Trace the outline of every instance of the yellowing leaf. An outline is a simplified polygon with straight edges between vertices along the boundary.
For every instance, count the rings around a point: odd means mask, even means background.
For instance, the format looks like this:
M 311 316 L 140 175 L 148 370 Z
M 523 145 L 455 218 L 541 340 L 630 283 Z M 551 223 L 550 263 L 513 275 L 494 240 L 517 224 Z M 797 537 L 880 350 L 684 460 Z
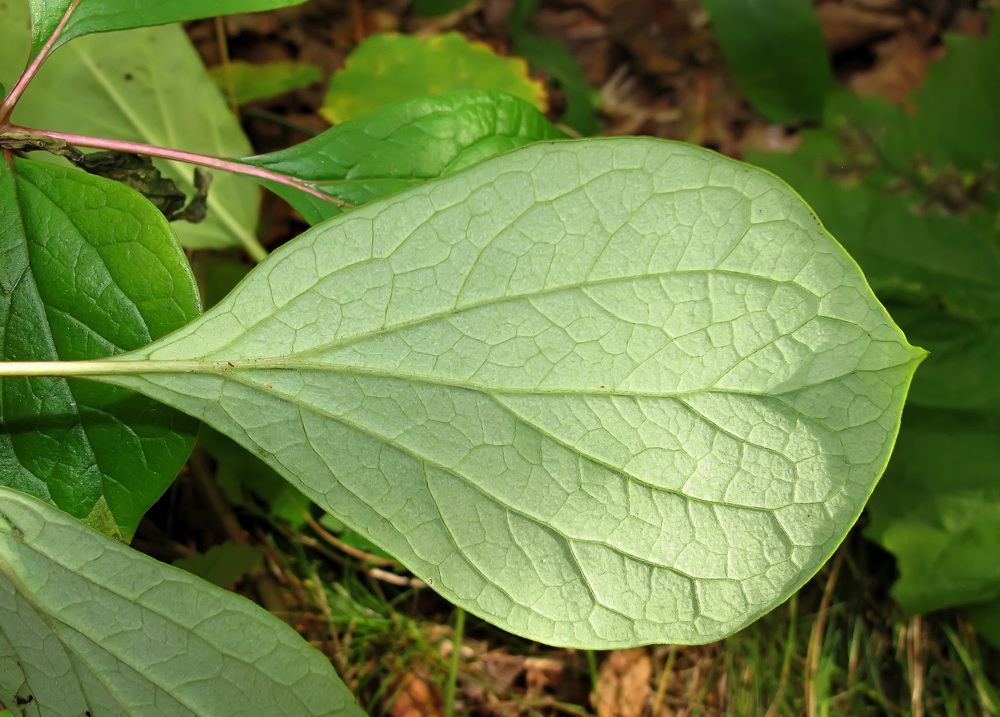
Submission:
M 500 57 L 482 43 L 471 43 L 456 32 L 425 38 L 394 34 L 375 35 L 358 46 L 348 59 L 345 69 L 334 75 L 329 86 L 321 114 L 332 123 L 338 123 L 367 114 L 393 102 L 465 90 L 482 90 L 508 93 L 528 101 L 543 111 L 548 107 L 543 85 L 529 77 L 527 64 L 523 59 Z

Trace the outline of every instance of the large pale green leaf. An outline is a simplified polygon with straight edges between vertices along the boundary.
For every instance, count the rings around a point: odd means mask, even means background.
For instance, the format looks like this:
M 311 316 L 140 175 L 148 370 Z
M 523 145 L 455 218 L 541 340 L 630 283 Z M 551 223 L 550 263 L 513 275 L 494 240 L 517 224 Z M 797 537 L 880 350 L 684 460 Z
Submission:
M 326 659 L 285 624 L 244 598 L 216 587 L 181 570 L 159 563 L 95 532 L 60 511 L 16 491 L 0 488 L 0 702 L 23 705 L 22 714 L 55 717 L 130 715 L 192 717 L 243 717 L 247 715 L 357 717 L 363 714 Z
M 254 451 L 314 501 L 395 555 L 447 598 L 511 631 L 550 643 L 594 647 L 716 640 L 776 606 L 820 567 L 853 524 L 888 459 L 907 385 L 924 352 L 910 347 L 873 296 L 857 268 L 793 192 L 772 176 L 699 148 L 655 139 L 618 139 L 533 144 L 330 220 L 280 249 L 213 309 L 185 328 L 139 352 L 79 369 L 93 372 L 192 413 Z
M 766 117 L 777 122 L 789 122 L 817 118 L 822 114 L 825 95 L 835 84 L 819 22 L 810 0 L 770 0 L 765 3 L 754 0 L 701 0 L 701 4 L 711 17 L 713 30 L 729 67 L 749 101 Z
M 138 348 L 192 320 L 199 312 L 198 291 L 183 252 L 162 215 L 136 192 L 106 179 L 46 163 L 16 160 L 0 167 L 0 359 L 11 361 L 87 359 Z M 198 424 L 180 413 L 123 389 L 70 378 L 0 378 L 0 483 L 36 495 L 110 533 L 129 539 L 143 514 L 174 479 L 191 451 Z
M 566 137 L 528 102 L 507 94 L 484 92 L 463 92 L 393 104 L 360 118 L 342 123 L 314 138 L 285 150 L 246 159 L 246 163 L 305 180 L 312 188 L 357 206 L 392 194 L 427 180 L 459 171 L 483 159 L 535 141 Z M 275 183 L 268 183 L 269 187 L 292 203 L 310 223 L 316 223 L 340 212 L 337 206 L 300 190 Z
M 526 63 L 522 59 L 500 57 L 484 44 L 471 43 L 458 33 L 453 32 L 424 38 L 395 34 L 376 34 L 367 39 L 352 52 L 344 69 L 333 75 L 320 113 L 332 123 L 338 123 L 367 114 L 394 102 L 467 90 L 502 92 L 517 96 L 544 110 L 546 106 L 546 96 L 543 87 L 528 76 Z
M 58 45 L 87 34 L 152 26 L 221 15 L 259 11 L 299 4 L 306 0 L 80 0 L 59 36 Z M 62 18 L 70 10 L 73 0 L 30 0 L 33 44 L 33 52 L 37 52 L 53 33 Z
M 134 141 L 220 156 L 243 156 L 252 151 L 248 141 L 181 27 L 172 25 L 83 38 L 59 50 L 46 62 L 13 113 L 14 122 L 36 128 Z M 249 179 L 216 172 L 209 194 L 209 217 L 201 224 L 178 222 L 173 225 L 184 246 L 195 248 L 214 248 L 237 245 L 256 247 L 255 233 L 260 191 Z M 189 195 L 194 191 L 192 166 L 156 160 L 158 165 Z M 16 16 L 0 25 L 0 48 L 7 42 L 26 46 Z M 16 77 L 24 61 L 19 61 L 12 67 L 0 67 L 0 78 Z M 0 60 L 12 61 L 17 55 L 2 50 Z

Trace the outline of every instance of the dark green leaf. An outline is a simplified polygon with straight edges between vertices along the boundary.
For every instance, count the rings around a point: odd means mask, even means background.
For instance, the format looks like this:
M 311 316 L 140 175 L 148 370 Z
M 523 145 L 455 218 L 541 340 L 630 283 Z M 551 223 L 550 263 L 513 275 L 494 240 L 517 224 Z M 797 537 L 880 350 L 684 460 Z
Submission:
M 249 498 L 247 491 L 266 505 L 269 517 L 283 520 L 295 529 L 305 524 L 305 514 L 313 502 L 282 478 L 272 467 L 228 437 L 205 425 L 200 432 L 200 443 L 216 462 L 215 478 L 231 502 L 244 505 Z
M 90 359 L 136 348 L 185 324 L 199 313 L 197 290 L 183 253 L 163 216 L 135 192 L 105 179 L 46 163 L 18 160 L 0 167 L 0 356 L 9 361 Z M 187 417 L 129 391 L 82 381 L 53 378 L 2 378 L 0 388 L 0 483 L 46 499 L 74 516 L 131 537 L 138 520 L 175 477 L 191 449 L 197 424 Z
M 535 10 L 538 2 L 519 0 L 515 4 L 508 19 L 508 28 L 512 36 L 514 53 L 525 59 L 535 68 L 545 73 L 559 84 L 566 98 L 566 108 L 558 122 L 585 136 L 595 135 L 601 130 L 601 124 L 595 113 L 599 103 L 599 94 L 590 86 L 577 59 L 560 43 L 530 30 L 526 23 Z
M 174 566 L 188 572 L 223 588 L 230 586 L 242 577 L 263 563 L 263 555 L 259 548 L 247 545 L 239 545 L 229 542 L 211 547 L 206 553 L 199 553 L 174 561 Z
M 32 54 L 36 54 L 55 31 L 58 24 L 75 3 L 76 6 L 57 41 L 57 46 L 87 34 L 154 26 L 221 15 L 259 11 L 300 4 L 306 0 L 158 0 L 138 2 L 134 0 L 38 0 L 29 0 L 32 26 Z
M 980 635 L 996 648 L 1000 650 L 1000 598 L 989 602 L 970 606 L 966 611 Z
M 835 85 L 822 32 L 811 0 L 702 0 L 702 5 L 711 17 L 714 32 L 728 66 L 749 101 L 767 118 L 776 122 L 790 122 L 821 117 L 825 95 Z
M 390 195 L 427 180 L 454 173 L 488 157 L 537 141 L 565 137 L 529 103 L 509 95 L 483 92 L 464 92 L 394 104 L 359 119 L 346 122 L 292 148 L 244 160 L 248 163 L 305 180 L 313 187 L 333 197 L 359 205 Z M 289 201 L 312 224 L 339 213 L 337 206 L 291 187 L 270 183 L 269 187 Z

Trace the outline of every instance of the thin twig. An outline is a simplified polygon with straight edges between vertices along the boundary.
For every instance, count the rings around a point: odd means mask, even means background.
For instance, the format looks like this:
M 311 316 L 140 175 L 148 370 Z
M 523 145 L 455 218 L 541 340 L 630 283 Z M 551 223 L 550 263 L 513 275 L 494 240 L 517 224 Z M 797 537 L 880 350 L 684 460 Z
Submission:
M 462 643 L 464 636 L 464 629 L 466 613 L 464 609 L 457 607 L 456 612 L 456 622 L 452 644 L 452 652 L 444 699 L 445 703 L 445 717 L 454 717 L 455 698 Z
M 69 5 L 52 33 L 39 52 L 32 60 L 0 105 L 0 127 L 6 125 L 17 103 L 45 60 L 52 51 L 62 32 L 81 0 L 73 0 Z
M 214 24 L 218 49 L 219 50 L 223 76 L 225 84 L 226 92 L 232 114 L 239 120 L 240 110 L 236 94 L 232 67 L 230 59 L 226 29 L 222 16 L 216 16 Z
M 812 628 L 807 650 L 805 669 L 805 683 L 807 691 L 806 700 L 806 710 L 808 717 L 816 717 L 818 709 L 816 690 L 816 680 L 819 672 L 821 651 L 833 592 L 843 560 L 843 550 L 836 555 L 833 561 L 815 621 Z
M 5 131 L 25 132 L 64 140 L 69 144 L 75 146 L 142 154 L 257 178 L 271 181 L 298 189 L 339 207 L 353 207 L 354 205 L 326 194 L 297 178 L 245 163 L 240 161 L 141 143 L 22 127 L 15 125 L 8 125 L 1 128 Z
M 347 544 L 337 538 L 324 529 L 316 520 L 306 513 L 304 513 L 305 520 L 314 531 L 327 542 L 343 552 L 356 558 L 373 564 L 388 567 L 396 567 L 400 564 L 394 560 L 377 556 L 354 547 Z

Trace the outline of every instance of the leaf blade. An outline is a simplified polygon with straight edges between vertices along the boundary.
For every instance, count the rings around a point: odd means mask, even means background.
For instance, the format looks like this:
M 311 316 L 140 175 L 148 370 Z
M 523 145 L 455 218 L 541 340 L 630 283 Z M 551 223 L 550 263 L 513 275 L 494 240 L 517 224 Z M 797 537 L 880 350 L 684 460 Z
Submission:
M 727 63 L 750 102 L 770 120 L 781 123 L 813 119 L 821 115 L 826 92 L 834 86 L 834 79 L 819 22 L 811 3 L 804 0 L 783 0 L 763 6 L 749 0 L 726 2 L 719 0 L 702 0 L 702 5 L 711 17 L 714 31 Z
M 388 104 L 404 100 L 465 90 L 485 90 L 511 94 L 531 103 L 541 110 L 546 108 L 546 94 L 540 84 L 528 77 L 527 64 L 522 59 L 499 56 L 483 43 L 471 43 L 458 33 L 450 32 L 425 38 L 394 34 L 376 34 L 368 38 L 352 52 L 344 69 L 332 76 L 320 113 L 333 124 L 360 117 Z
M 403 190 L 423 181 L 459 171 L 484 158 L 536 141 L 560 139 L 565 136 L 528 103 L 518 98 L 500 93 L 464 92 L 397 103 L 328 129 L 320 135 L 288 149 L 244 159 L 246 163 L 305 180 L 309 186 L 354 205 L 361 205 Z M 287 200 L 313 225 L 340 212 L 337 206 L 290 187 L 269 182 L 271 189 Z
M 164 373 L 108 377 L 196 415 L 260 456 L 326 510 L 388 550 L 455 603 L 513 632 L 551 643 L 604 648 L 655 642 L 700 642 L 718 639 L 775 606 L 814 573 L 854 522 L 887 460 L 909 379 L 924 353 L 909 346 L 872 295 L 856 267 L 800 200 L 774 177 L 694 147 L 654 140 L 620 139 L 531 145 L 328 221 L 274 254 L 212 312 L 166 339 L 121 360 L 204 362 L 195 375 Z
M 33 498 L 6 488 L 0 488 L 0 644 L 6 643 L 0 671 L 0 697 L 7 704 L 30 698 L 45 715 L 130 714 L 139 708 L 149 714 L 214 716 L 247 714 L 262 708 L 275 715 L 362 715 L 328 661 L 285 624 L 246 599 L 209 584 L 181 570 L 163 565 L 91 530 L 65 514 Z
M 127 0 L 88 0 L 77 5 L 60 35 L 56 47 L 72 40 L 89 34 L 154 26 L 229 14 L 260 11 L 300 4 L 306 0 L 212 0 L 208 2 L 201 0 L 168 0 L 164 2 L 138 4 Z M 30 0 L 33 44 L 33 54 L 37 53 L 54 32 L 58 24 L 73 4 L 72 0 Z
M 14 272 L 6 274 L 0 292 L 0 354 L 6 360 L 58 360 L 83 359 L 131 350 L 186 323 L 200 313 L 198 292 L 184 255 L 162 216 L 138 194 L 107 180 L 45 163 L 18 160 L 0 169 L 0 190 L 5 208 L 2 251 Z M 53 502 L 76 517 L 100 523 L 111 515 L 113 528 L 129 540 L 140 518 L 178 473 L 192 448 L 197 427 L 188 417 L 127 391 L 76 380 L 4 377 L 0 394 L 2 483 Z

